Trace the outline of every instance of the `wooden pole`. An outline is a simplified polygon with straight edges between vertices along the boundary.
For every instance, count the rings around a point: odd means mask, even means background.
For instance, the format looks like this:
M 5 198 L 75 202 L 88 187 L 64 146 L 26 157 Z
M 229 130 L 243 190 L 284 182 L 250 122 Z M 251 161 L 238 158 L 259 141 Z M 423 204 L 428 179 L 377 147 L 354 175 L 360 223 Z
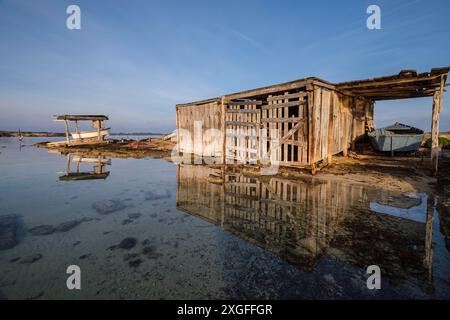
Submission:
M 179 156 L 180 152 L 180 135 L 179 130 L 180 132 L 179 121 L 179 111 L 177 106 L 176 108 L 176 129 L 177 137 L 176 135 L 177 147 L 177 156 Z
M 101 121 L 99 120 L 97 121 L 98 129 L 97 127 L 98 137 L 98 141 L 101 141 Z
M 439 116 L 441 108 L 441 90 L 437 90 L 434 92 L 433 99 L 432 120 L 431 129 L 432 127 L 431 134 L 431 157 L 432 171 L 433 175 L 437 175 L 438 171 L 439 144 L 438 138 L 439 134 Z
M 349 113 L 347 109 L 345 109 L 344 112 L 343 117 L 344 115 L 343 127 L 344 125 L 343 132 L 343 156 L 346 157 L 348 152 L 348 144 L 349 126 L 349 121 L 348 119 Z
M 221 104 L 222 122 L 222 135 L 223 133 L 222 140 L 222 164 L 225 164 L 226 162 L 226 107 L 225 96 L 222 96 L 221 100 Z
M 328 134 L 328 140 L 327 144 L 328 148 L 327 153 L 327 164 L 331 164 L 332 160 L 333 149 L 334 133 L 334 109 L 337 107 L 334 105 L 335 99 L 335 93 L 331 92 L 330 95 L 330 103 L 329 113 Z
M 354 151 L 356 150 L 356 136 L 357 118 L 356 120 L 357 115 L 356 111 L 357 105 L 357 100 L 356 98 L 352 98 L 352 124 L 351 143 L 351 150 Z
M 66 143 L 69 144 L 70 142 L 69 136 L 69 132 L 67 120 L 64 120 L 65 127 L 66 139 Z

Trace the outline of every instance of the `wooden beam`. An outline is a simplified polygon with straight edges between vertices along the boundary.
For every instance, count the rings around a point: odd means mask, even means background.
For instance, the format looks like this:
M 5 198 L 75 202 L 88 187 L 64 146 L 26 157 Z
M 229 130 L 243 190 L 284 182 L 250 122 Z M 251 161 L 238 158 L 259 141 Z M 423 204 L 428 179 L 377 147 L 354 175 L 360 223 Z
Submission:
M 280 95 L 276 95 L 268 97 L 267 96 L 267 101 L 274 101 L 282 99 L 303 98 L 302 97 L 307 97 L 307 93 L 306 91 L 302 91 L 302 92 L 288 94 Z
M 98 136 L 98 141 L 101 141 L 101 122 L 99 119 L 97 122 L 98 126 L 97 130 Z
M 56 120 L 63 120 L 76 121 L 74 120 L 83 121 L 104 120 L 108 120 L 108 117 L 104 115 L 55 115 L 52 117 Z
M 228 105 L 239 106 L 246 106 L 257 105 L 261 105 L 262 103 L 262 101 L 256 101 L 250 100 L 248 101 L 230 101 L 229 100 Z
M 293 122 L 291 123 L 298 122 L 303 122 L 304 119 L 299 117 L 292 117 L 290 118 L 263 118 L 262 117 L 261 122 L 276 123 Z
M 334 92 L 330 92 L 329 107 L 329 113 L 328 117 L 329 117 L 328 123 L 328 127 L 327 148 L 327 163 L 331 165 L 332 159 L 333 149 L 334 133 L 334 129 L 333 131 L 334 125 L 334 110 L 337 106 L 334 105 L 335 97 L 334 95 L 337 94 Z
M 249 126 L 254 127 L 252 126 L 257 126 L 257 124 L 255 123 L 250 122 L 236 121 L 226 121 L 225 124 L 227 125 L 244 126 Z
M 226 138 L 227 140 L 226 134 L 226 130 L 227 126 L 226 121 L 226 101 L 224 95 L 221 99 L 221 110 L 222 130 L 222 135 L 223 133 L 222 140 L 222 164 L 225 164 L 226 162 Z
M 300 101 L 292 101 L 290 102 L 278 103 L 274 103 L 269 105 L 265 105 L 261 106 L 261 109 L 264 110 L 279 108 L 290 107 L 294 106 L 298 106 L 303 104 L 306 102 Z M 281 97 L 280 100 L 282 99 Z
M 177 143 L 177 156 L 179 156 L 180 152 L 180 132 L 179 134 L 180 129 L 179 120 L 180 122 L 179 115 L 179 110 L 177 106 L 176 108 L 176 127 L 177 137 L 176 135 Z
M 351 143 L 351 150 L 354 151 L 356 150 L 356 131 L 357 121 L 356 117 L 357 115 L 356 113 L 357 103 L 355 98 L 353 98 L 352 101 L 352 124 Z
M 260 110 L 258 109 L 230 109 L 225 112 L 230 113 L 246 113 L 259 114 L 260 112 Z
M 348 144 L 349 126 L 349 121 L 348 119 L 349 113 L 347 109 L 346 108 L 343 112 L 344 121 L 343 122 L 343 156 L 347 156 L 348 150 Z

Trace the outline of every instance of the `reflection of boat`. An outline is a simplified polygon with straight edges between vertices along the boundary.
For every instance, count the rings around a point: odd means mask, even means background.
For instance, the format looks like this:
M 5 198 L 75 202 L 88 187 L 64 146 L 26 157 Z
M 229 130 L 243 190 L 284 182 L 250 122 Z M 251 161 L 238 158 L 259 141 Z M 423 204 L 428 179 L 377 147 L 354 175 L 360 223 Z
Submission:
M 109 128 L 106 128 L 99 131 L 81 131 L 78 133 L 71 133 L 72 138 L 75 139 L 81 139 L 98 138 L 100 134 L 101 138 L 102 137 L 109 135 Z
M 404 152 L 413 151 L 417 150 L 420 146 L 423 140 L 424 134 L 423 130 L 396 122 L 398 123 L 382 128 L 372 131 L 368 135 L 374 147 L 379 151 Z
M 68 154 L 67 157 L 67 166 L 66 173 L 58 178 L 61 181 L 73 181 L 88 180 L 105 179 L 109 176 L 110 172 L 105 169 L 107 169 L 107 165 L 111 165 L 111 159 L 100 156 L 96 158 L 92 157 L 84 157 L 81 155 L 72 155 Z M 94 164 L 92 171 L 80 172 L 80 164 L 90 163 Z M 70 161 L 76 163 L 76 168 L 75 172 L 71 172 Z
M 86 180 L 105 179 L 109 176 L 110 172 L 98 173 L 85 172 L 81 172 L 79 173 L 69 173 L 65 175 L 59 177 L 60 182 L 61 181 L 73 181 Z
M 109 165 L 111 165 L 111 159 L 107 158 L 99 157 L 100 158 L 90 157 L 86 157 L 74 155 L 72 158 L 72 161 L 76 163 L 99 163 Z

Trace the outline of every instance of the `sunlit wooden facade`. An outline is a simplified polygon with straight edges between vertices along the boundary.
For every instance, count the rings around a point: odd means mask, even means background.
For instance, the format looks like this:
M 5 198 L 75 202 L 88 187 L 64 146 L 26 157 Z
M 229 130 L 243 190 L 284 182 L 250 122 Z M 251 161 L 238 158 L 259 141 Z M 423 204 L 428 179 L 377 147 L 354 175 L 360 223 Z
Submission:
M 320 162 L 328 161 L 334 155 L 340 153 L 346 154 L 348 149 L 353 148 L 357 141 L 374 128 L 374 106 L 376 101 L 430 96 L 434 98 L 433 117 L 433 141 L 437 140 L 439 113 L 442 109 L 442 94 L 450 67 L 433 69 L 429 72 L 418 74 L 413 70 L 404 70 L 397 75 L 335 84 L 313 77 L 256 89 L 225 95 L 221 97 L 184 104 L 176 105 L 177 129 L 182 129 L 188 136 L 179 134 L 178 139 L 179 151 L 209 157 L 213 156 L 221 159 L 225 162 L 255 163 L 266 158 L 281 165 L 290 166 L 314 166 Z M 208 129 L 216 129 L 214 134 L 208 133 Z

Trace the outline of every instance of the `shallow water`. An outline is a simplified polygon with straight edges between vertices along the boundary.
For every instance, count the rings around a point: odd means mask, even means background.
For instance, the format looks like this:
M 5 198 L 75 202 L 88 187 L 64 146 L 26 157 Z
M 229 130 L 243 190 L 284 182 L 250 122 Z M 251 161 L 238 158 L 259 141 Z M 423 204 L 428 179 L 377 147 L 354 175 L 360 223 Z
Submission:
M 433 195 L 389 192 L 338 181 L 311 179 L 296 181 L 272 177 L 260 179 L 243 176 L 236 172 L 187 165 L 179 166 L 157 159 L 87 159 L 74 155 L 67 157 L 29 146 L 43 138 L 27 138 L 21 148 L 15 138 L 0 138 L 0 216 L 17 215 L 16 246 L 0 251 L 0 296 L 10 299 L 162 299 L 261 298 L 353 299 L 394 298 L 450 298 L 450 254 L 445 244 Z M 78 265 L 81 269 L 82 290 L 67 290 L 68 265 Z M 368 290 L 366 267 L 377 264 L 381 270 L 381 290 Z M 217 184 L 207 181 L 210 175 L 223 174 L 224 184 Z

